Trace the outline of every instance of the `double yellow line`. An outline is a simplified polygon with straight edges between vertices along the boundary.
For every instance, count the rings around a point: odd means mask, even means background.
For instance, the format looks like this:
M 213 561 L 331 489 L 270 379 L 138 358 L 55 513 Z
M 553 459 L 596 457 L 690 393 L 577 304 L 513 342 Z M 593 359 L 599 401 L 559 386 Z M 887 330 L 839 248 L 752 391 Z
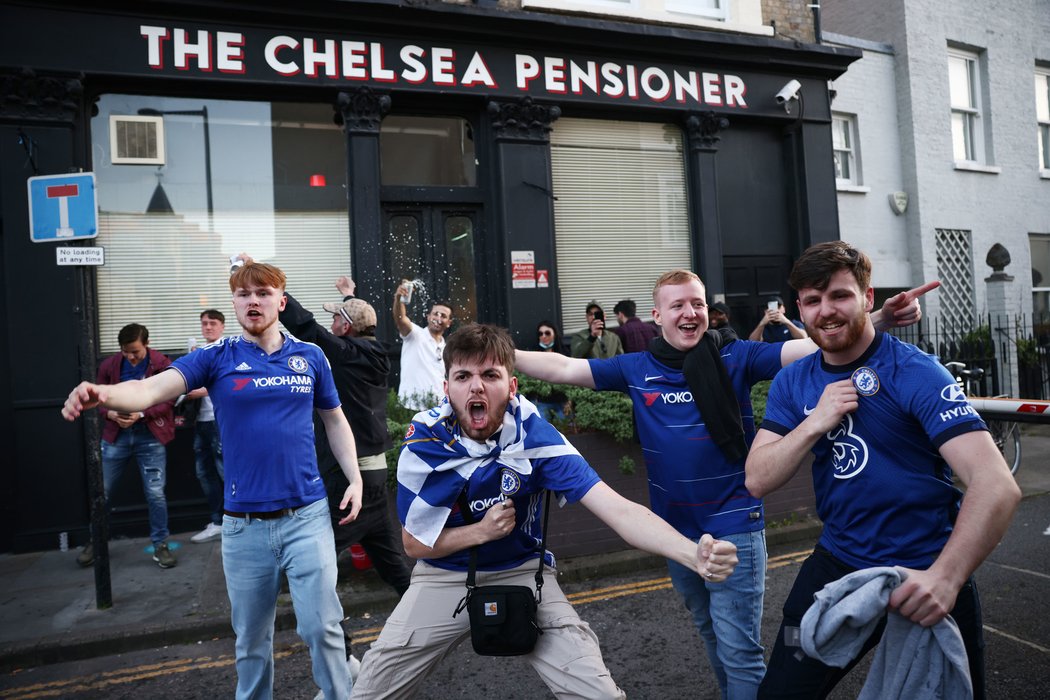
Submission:
M 79 693 L 104 691 L 108 687 L 155 678 L 160 676 L 234 665 L 236 659 L 231 655 L 220 655 L 213 657 L 205 656 L 139 666 L 119 671 L 99 673 L 92 676 L 41 683 L 0 691 L 0 698 L 7 700 L 29 700 L 40 698 L 67 696 Z M 582 605 L 671 588 L 669 576 L 653 579 L 577 592 L 567 596 L 568 600 L 575 605 Z M 811 551 L 793 552 L 768 559 L 767 569 L 775 569 L 802 561 Z M 381 626 L 354 631 L 352 641 L 354 645 L 369 644 L 378 638 Z M 305 645 L 300 642 L 274 653 L 275 660 L 288 657 L 305 651 Z

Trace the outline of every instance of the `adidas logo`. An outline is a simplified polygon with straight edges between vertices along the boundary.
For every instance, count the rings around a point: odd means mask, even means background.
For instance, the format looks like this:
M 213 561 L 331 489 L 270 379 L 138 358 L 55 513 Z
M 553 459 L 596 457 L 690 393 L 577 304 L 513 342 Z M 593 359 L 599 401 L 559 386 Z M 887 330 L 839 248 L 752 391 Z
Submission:
M 237 371 L 249 371 L 253 368 L 245 362 L 243 362 L 234 368 Z

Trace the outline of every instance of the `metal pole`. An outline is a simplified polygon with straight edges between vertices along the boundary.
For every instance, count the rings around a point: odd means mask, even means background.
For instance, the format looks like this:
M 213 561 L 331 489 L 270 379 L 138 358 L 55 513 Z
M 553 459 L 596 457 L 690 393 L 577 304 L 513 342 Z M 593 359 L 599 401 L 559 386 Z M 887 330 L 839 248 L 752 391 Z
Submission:
M 86 459 L 91 526 L 90 535 L 95 557 L 94 570 L 97 610 L 112 608 L 112 597 L 110 564 L 108 548 L 108 506 L 105 498 L 103 473 L 99 448 L 101 433 L 98 410 L 91 410 L 84 415 L 84 439 L 87 446 Z M 80 327 L 78 335 L 81 379 L 92 380 L 98 363 L 98 355 L 94 329 L 96 304 L 94 271 L 80 267 L 76 267 L 81 304 L 78 310 Z
M 209 232 L 212 230 L 212 222 L 214 209 L 213 204 L 212 179 L 210 144 L 210 133 L 207 107 L 202 105 L 201 114 L 203 119 L 204 137 L 205 165 L 208 223 Z

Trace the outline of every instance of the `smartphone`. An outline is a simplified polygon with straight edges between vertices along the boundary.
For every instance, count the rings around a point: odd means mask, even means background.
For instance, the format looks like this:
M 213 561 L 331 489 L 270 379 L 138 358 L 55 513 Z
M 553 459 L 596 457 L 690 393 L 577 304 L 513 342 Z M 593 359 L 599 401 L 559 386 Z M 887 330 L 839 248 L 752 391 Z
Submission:
M 775 301 L 771 301 L 767 302 L 767 309 L 771 311 L 777 311 L 779 308 L 779 303 Z
M 593 318 L 596 320 L 604 321 L 605 320 L 604 313 L 602 310 L 596 310 L 594 313 Z

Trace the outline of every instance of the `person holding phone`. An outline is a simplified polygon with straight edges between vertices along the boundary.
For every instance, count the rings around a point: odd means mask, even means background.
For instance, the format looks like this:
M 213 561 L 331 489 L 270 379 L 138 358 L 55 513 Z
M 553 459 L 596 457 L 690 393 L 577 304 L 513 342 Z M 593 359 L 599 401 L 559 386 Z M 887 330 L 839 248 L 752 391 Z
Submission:
M 571 337 L 570 351 L 573 358 L 604 359 L 623 354 L 623 348 L 620 339 L 615 333 L 606 332 L 604 311 L 596 301 L 591 301 L 586 308 L 586 315 L 588 326 Z
M 762 341 L 770 343 L 779 343 L 794 339 L 803 339 L 808 336 L 801 322 L 791 320 L 787 318 L 785 306 L 780 296 L 774 296 L 767 301 L 767 308 L 763 317 L 749 336 L 748 340 L 757 341 Z

